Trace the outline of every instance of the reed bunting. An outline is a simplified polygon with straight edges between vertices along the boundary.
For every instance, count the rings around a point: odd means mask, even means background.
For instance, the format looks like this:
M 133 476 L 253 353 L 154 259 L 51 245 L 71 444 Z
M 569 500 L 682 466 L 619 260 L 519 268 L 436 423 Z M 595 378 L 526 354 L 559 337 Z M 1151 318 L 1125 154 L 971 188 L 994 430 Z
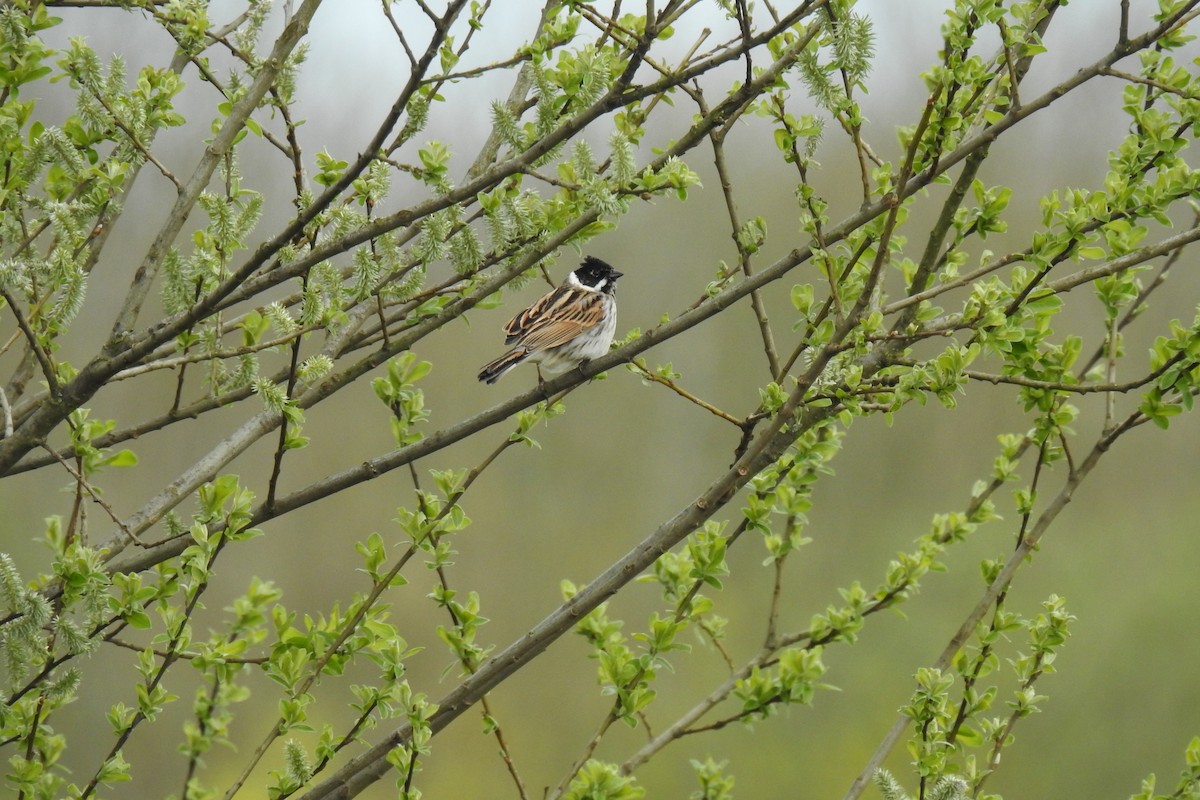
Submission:
M 615 285 L 622 274 L 603 261 L 589 256 L 555 289 L 518 314 L 505 325 L 506 343 L 515 347 L 480 370 L 478 380 L 491 384 L 520 362 L 529 361 L 538 365 L 539 384 L 543 368 L 549 374 L 561 373 L 608 352 L 616 330 Z

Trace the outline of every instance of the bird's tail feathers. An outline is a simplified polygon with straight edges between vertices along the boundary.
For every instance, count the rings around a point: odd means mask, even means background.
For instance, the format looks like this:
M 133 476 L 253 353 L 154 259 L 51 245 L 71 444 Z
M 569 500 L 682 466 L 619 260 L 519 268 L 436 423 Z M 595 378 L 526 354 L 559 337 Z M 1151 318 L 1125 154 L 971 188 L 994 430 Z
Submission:
M 504 374 L 529 356 L 529 352 L 523 347 L 517 347 L 482 367 L 477 379 L 488 384 L 493 384 Z

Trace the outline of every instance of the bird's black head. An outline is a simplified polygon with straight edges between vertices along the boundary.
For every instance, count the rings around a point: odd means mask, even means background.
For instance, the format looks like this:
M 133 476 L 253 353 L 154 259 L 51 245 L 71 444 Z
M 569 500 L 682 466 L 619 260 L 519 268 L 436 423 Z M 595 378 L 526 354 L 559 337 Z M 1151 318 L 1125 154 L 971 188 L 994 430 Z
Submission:
M 573 273 L 574 278 L 583 286 L 600 291 L 613 293 L 617 280 L 624 275 L 605 262 L 589 255 Z

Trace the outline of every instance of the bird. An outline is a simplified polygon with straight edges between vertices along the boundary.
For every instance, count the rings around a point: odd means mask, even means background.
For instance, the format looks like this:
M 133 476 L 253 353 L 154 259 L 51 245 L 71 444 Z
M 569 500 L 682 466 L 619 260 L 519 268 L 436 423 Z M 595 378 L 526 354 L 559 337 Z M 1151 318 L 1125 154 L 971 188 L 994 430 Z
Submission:
M 528 361 L 537 365 L 540 385 L 543 369 L 549 374 L 561 373 L 608 352 L 616 330 L 616 282 L 623 274 L 602 260 L 589 256 L 556 288 L 513 317 L 504 327 L 507 345 L 515 345 L 511 350 L 482 367 L 477 379 L 491 385 L 517 364 Z

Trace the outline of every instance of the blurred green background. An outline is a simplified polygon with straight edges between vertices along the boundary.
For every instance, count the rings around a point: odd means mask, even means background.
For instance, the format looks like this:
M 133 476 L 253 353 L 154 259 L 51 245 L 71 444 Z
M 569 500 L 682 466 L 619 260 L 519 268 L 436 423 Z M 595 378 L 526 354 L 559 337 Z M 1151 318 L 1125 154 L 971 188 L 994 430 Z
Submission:
M 1011 592 L 1010 608 L 1032 615 L 1050 592 L 1065 596 L 1078 620 L 1056 668 L 1037 688 L 1050 696 L 1043 713 L 1021 724 L 990 789 L 1011 798 L 1127 797 L 1151 770 L 1172 784 L 1188 739 L 1200 733 L 1198 420 L 1185 414 L 1164 432 L 1147 425 L 1122 440 L 1081 488 Z M 588 581 L 701 491 L 729 463 L 737 437 L 730 425 L 621 369 L 567 398 L 568 414 L 534 433 L 542 449 L 513 448 L 472 488 L 463 505 L 476 523 L 459 537 L 452 584 L 481 593 L 487 640 L 502 648 L 560 603 L 559 580 Z M 931 575 L 903 613 L 872 618 L 856 645 L 826 650 L 828 690 L 811 707 L 674 743 L 637 774 L 651 797 L 685 797 L 696 787 L 687 760 L 713 755 L 737 776 L 735 795 L 744 798 L 841 797 L 909 696 L 914 670 L 933 661 L 983 590 L 976 563 L 1009 552 L 1018 520 L 1003 491 L 999 521 L 948 553 L 948 573 Z M 971 384 L 955 409 L 908 407 L 889 426 L 875 418 L 852 427 L 833 474 L 818 484 L 807 546 L 790 560 L 783 628 L 800 629 L 855 579 L 873 588 L 891 557 L 927 529 L 932 514 L 964 508 L 974 480 L 988 476 L 999 434 L 1027 429 L 1011 388 Z M 375 530 L 396 541 L 395 507 L 411 502 L 411 478 L 401 470 L 271 523 L 236 559 L 221 560 L 197 636 L 254 575 L 275 580 L 293 610 L 318 615 L 365 587 L 353 544 Z M 705 184 L 686 201 L 636 205 L 615 231 L 586 249 L 622 269 L 619 329 L 646 328 L 693 303 L 722 260 L 736 259 L 709 151 L 700 147 L 686 159 Z M 406 76 L 406 63 L 375 2 L 336 0 L 318 12 L 298 90 L 307 163 L 322 148 L 345 160 L 359 151 Z M 1041 195 L 1055 188 L 1100 186 L 1107 152 L 1126 134 L 1118 81 L 1098 81 L 1020 126 L 995 146 L 981 179 L 1014 188 L 1008 233 L 986 241 L 997 253 L 1027 245 Z M 583 642 L 571 635 L 492 694 L 493 708 L 532 795 L 557 784 L 608 710 Z M 894 127 L 916 122 L 924 97 L 920 72 L 938 59 L 943 1 L 864 2 L 857 7 L 876 21 L 877 55 L 865 99 L 866 137 L 887 159 L 898 157 Z M 500 325 L 543 289 L 531 285 L 498 308 L 444 328 L 416 351 L 435 366 L 424 384 L 432 432 L 528 387 L 533 371 L 517 371 L 492 388 L 474 382 L 478 365 L 500 352 Z M 747 303 L 646 354 L 650 364 L 673 362 L 686 388 L 738 416 L 752 411 L 766 372 L 753 316 Z M 282 487 L 287 491 L 391 448 L 387 417 L 365 380 L 307 416 L 312 448 L 290 455 Z M 174 190 L 146 172 L 93 279 L 86 307 L 62 356 L 79 364 L 111 318 Z M 766 124 L 740 124 L 727 144 L 742 214 L 765 217 L 770 230 L 761 264 L 800 244 L 792 174 L 782 170 Z M 249 413 L 236 407 L 134 442 L 139 468 L 100 479 L 110 504 L 128 515 Z M 417 782 L 429 799 L 515 796 L 494 744 L 472 711 L 439 736 Z M 47 514 L 69 512 L 68 476 L 45 470 L 0 482 L 3 542 L 27 576 L 45 569 L 45 549 L 36 542 Z M 112 702 L 131 699 L 133 653 L 105 648 L 92 658 L 88 687 L 57 724 L 72 735 L 68 759 L 86 773 L 111 744 L 103 715 Z M 1118 2 L 1081 2 L 1061 10 L 1023 92 L 1036 95 L 1109 48 L 1115 37 Z M 125 749 L 137 780 L 104 796 L 154 797 L 180 791 L 183 765 L 175 751 L 194 690 L 183 671 L 167 687 L 183 699 Z M 772 579 L 760 543 L 747 538 L 730 553 L 731 576 L 715 600 L 730 623 L 729 649 L 740 664 L 761 642 Z M 99 53 L 120 52 L 131 68 L 168 61 L 172 43 L 134 14 L 63 9 L 52 42 L 83 34 Z M 430 575 L 417 568 L 393 599 L 394 620 L 412 643 L 428 647 L 413 663 L 413 684 L 434 699 L 455 686 L 450 655 L 435 637 Z M 489 100 L 508 94 L 511 73 L 448 89 L 422 137 L 448 143 L 463 174 L 489 130 Z M 727 673 L 719 657 L 700 643 L 661 678 L 651 718 L 660 729 L 718 685 Z M 240 752 L 209 754 L 208 781 L 227 785 L 274 718 L 274 695 L 257 676 L 232 732 Z M 857 209 L 858 176 L 849 145 L 830 126 L 813 182 L 835 221 Z M 1129 338 L 1128 351 L 1141 354 L 1167 318 L 1192 318 L 1200 283 L 1187 255 Z M 96 397 L 93 416 L 126 422 L 169 403 L 174 377 L 115 384 Z M 189 126 L 160 136 L 155 152 L 183 173 L 191 168 L 215 101 L 189 70 Z M 276 153 L 241 157 L 246 185 L 268 194 L 263 236 L 287 217 L 290 173 Z M 505 56 L 530 35 L 538 4 L 503 0 L 478 42 L 482 61 Z M 419 464 L 419 470 L 472 467 L 508 435 L 502 424 Z M 631 635 L 661 603 L 653 585 L 632 584 L 610 606 Z M 1099 340 L 1097 305 L 1081 291 L 1064 315 L 1093 349 Z M 274 439 L 247 451 L 230 468 L 261 493 Z M 596 754 L 620 762 L 645 742 L 645 731 L 620 728 Z M 317 718 L 347 719 L 348 686 L 338 683 L 318 692 Z M 704 25 L 729 26 L 715 4 L 709 20 L 693 13 L 673 39 L 682 54 Z M 770 300 L 783 350 L 791 350 L 786 284 Z M 1080 449 L 1097 433 L 1102 399 L 1081 400 Z M 658 143 L 693 112 L 681 99 L 672 123 L 651 123 L 647 142 Z M 917 254 L 931 203 L 918 201 L 907 251 Z M 888 765 L 912 787 L 902 746 Z M 707 82 L 713 95 L 738 78 L 734 68 Z M 236 13 L 234 3 L 212 3 L 212 20 Z M 1144 28 L 1153 4 L 1137 2 L 1133 18 Z M 797 89 L 792 113 L 816 111 Z M 394 206 L 414 199 L 397 179 Z M 599 126 L 588 138 L 602 152 L 606 130 Z M 91 517 L 97 540 L 108 532 L 98 512 Z M 388 780 L 364 796 L 393 796 Z M 556 279 L 577 257 L 564 251 Z M 1043 496 L 1058 490 L 1061 470 Z

